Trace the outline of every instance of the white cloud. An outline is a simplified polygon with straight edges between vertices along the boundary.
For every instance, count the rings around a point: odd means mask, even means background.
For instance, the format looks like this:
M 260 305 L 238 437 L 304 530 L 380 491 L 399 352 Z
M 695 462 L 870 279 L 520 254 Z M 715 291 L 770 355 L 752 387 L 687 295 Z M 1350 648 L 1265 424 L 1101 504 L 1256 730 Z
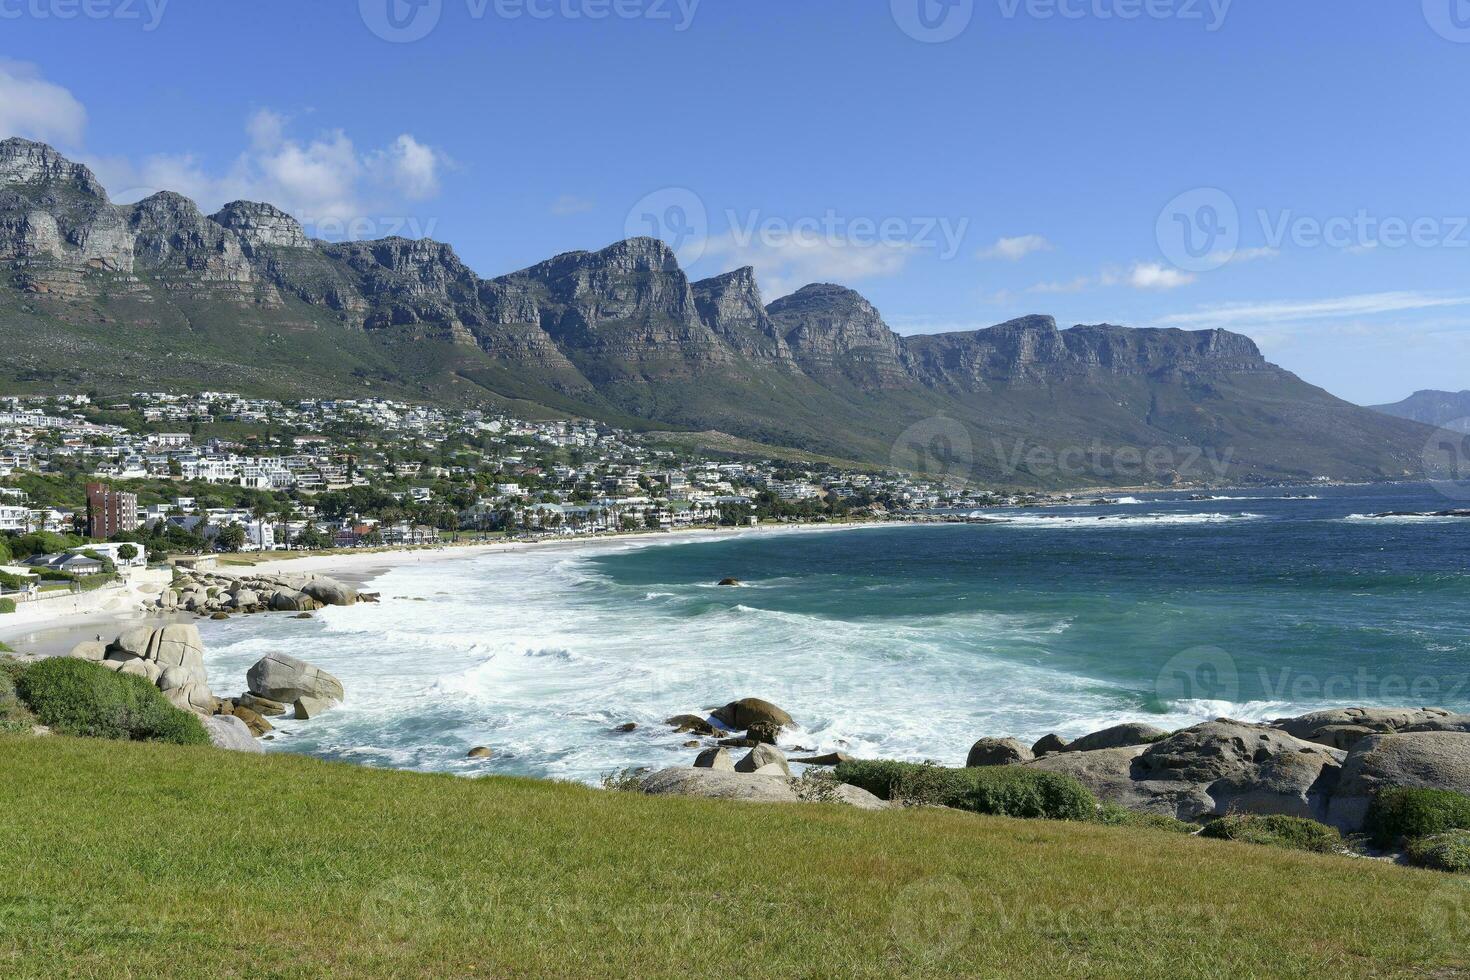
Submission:
M 732 233 L 708 241 L 705 255 L 719 258 L 724 266 L 750 266 L 755 269 L 765 301 L 770 302 L 813 282 L 832 282 L 848 286 L 859 280 L 892 276 L 902 272 L 915 249 L 913 245 L 881 242 L 857 244 L 820 236 L 781 236 L 768 241 L 757 239 L 742 240 L 742 236 Z
M 401 210 L 406 203 L 425 201 L 440 192 L 440 175 L 448 160 L 441 152 L 404 133 L 384 148 L 362 152 L 342 129 L 324 130 L 308 140 L 290 136 L 290 118 L 266 108 L 251 114 L 243 128 L 249 144 L 222 172 L 212 172 L 193 154 L 159 154 L 136 162 L 112 158 L 88 159 L 118 203 L 130 203 L 163 189 L 190 196 L 207 214 L 232 200 L 243 199 L 270 203 L 321 229 L 329 237 L 340 237 L 336 230 L 350 225 L 373 235 L 374 217 Z
M 19 136 L 41 141 L 76 145 L 82 141 L 87 119 L 86 109 L 66 88 L 44 80 L 34 64 L 0 58 L 0 138 Z
M 1285 301 L 1230 304 L 1167 316 L 1158 321 L 1161 325 L 1206 328 L 1293 323 L 1322 319 L 1370 316 L 1410 311 L 1470 305 L 1470 296 L 1439 296 L 1422 292 L 1400 291 L 1304 301 Z
M 999 259 L 1009 261 L 1017 261 L 1035 252 L 1052 250 L 1053 246 L 1044 236 L 1037 234 L 1030 234 L 1016 237 L 1002 237 L 991 246 L 979 252 L 978 257 L 982 259 Z
M 591 212 L 595 207 L 596 202 L 570 194 L 563 194 L 553 203 L 550 210 L 553 215 L 562 217 Z
M 1127 277 L 1127 283 L 1133 288 L 1143 290 L 1170 290 L 1195 282 L 1195 276 L 1171 267 L 1167 267 L 1156 263 L 1136 263 Z
M 1110 266 L 1095 275 L 1083 275 L 1070 280 L 1048 281 L 1037 283 L 1027 288 L 1026 292 L 1040 294 L 1073 294 L 1100 287 L 1107 288 L 1122 286 L 1140 290 L 1171 290 L 1195 282 L 1194 275 L 1161 264 L 1137 262 L 1128 270 Z
M 1229 253 L 1213 253 L 1208 258 L 1211 265 L 1240 264 L 1261 260 L 1269 260 L 1277 258 L 1281 254 L 1279 249 L 1268 247 L 1258 247 L 1260 248 L 1239 249 Z

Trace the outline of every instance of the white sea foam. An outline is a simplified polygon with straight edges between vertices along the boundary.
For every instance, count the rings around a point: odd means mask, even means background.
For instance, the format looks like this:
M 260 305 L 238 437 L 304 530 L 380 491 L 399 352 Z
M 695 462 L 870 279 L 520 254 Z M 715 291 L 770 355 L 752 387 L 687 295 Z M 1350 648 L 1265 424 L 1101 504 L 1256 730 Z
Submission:
M 1106 515 L 1085 514 L 1007 514 L 1000 518 L 1008 526 L 1043 528 L 1073 528 L 1136 527 L 1142 525 L 1197 525 L 1229 523 L 1264 519 L 1263 515 L 1251 513 L 1228 514 L 1224 513 L 1178 513 L 1155 512 L 1147 514 Z

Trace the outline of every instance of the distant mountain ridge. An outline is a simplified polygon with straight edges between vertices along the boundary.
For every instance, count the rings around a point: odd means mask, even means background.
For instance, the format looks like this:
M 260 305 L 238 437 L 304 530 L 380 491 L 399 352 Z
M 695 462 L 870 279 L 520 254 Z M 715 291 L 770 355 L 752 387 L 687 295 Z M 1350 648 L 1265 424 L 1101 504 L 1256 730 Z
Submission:
M 1470 391 L 1452 392 L 1428 389 L 1419 391 L 1399 402 L 1385 405 L 1373 406 L 1374 410 L 1396 417 L 1413 420 L 1431 426 L 1447 428 L 1453 431 L 1470 433 Z
M 749 267 L 692 283 L 664 243 L 646 237 L 556 256 L 523 270 L 486 280 L 467 268 L 448 244 L 398 238 L 340 244 L 311 240 L 292 216 L 266 203 L 233 202 L 209 217 L 183 196 L 163 191 L 133 205 L 113 205 L 92 173 L 43 144 L 11 138 L 0 143 L 0 338 L 8 350 L 0 381 L 17 388 L 208 386 L 282 395 L 370 392 L 458 404 L 486 402 L 531 414 L 576 414 L 641 428 L 712 430 L 771 444 L 1015 485 L 1130 484 L 1308 478 L 1385 479 L 1413 475 L 1425 436 L 1418 425 L 1348 405 L 1267 362 L 1250 338 L 1228 332 L 1133 329 L 1105 324 L 1059 330 L 1050 316 L 1027 316 L 979 331 L 899 337 L 866 298 L 838 284 L 811 284 L 766 306 Z M 1229 474 L 1185 472 L 1178 465 L 1199 448 L 1231 461 Z M 1090 461 L 1081 472 L 1064 472 L 1046 459 L 1086 448 Z M 1151 449 L 1155 460 L 1143 469 L 1117 461 Z

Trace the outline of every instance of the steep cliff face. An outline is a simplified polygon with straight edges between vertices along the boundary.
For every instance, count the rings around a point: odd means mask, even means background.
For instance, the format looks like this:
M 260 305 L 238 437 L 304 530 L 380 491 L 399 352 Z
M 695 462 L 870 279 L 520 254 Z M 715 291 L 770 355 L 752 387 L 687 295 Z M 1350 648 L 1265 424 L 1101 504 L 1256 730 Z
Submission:
M 799 371 L 789 346 L 766 311 L 752 267 L 744 268 L 694 283 L 692 289 L 699 316 L 711 330 L 735 351 L 748 357 L 777 364 L 786 370 Z
M 1267 371 L 1271 368 L 1249 337 L 1220 331 L 1187 332 L 1178 330 L 1130 329 L 1109 325 L 1077 326 L 1061 332 L 1050 316 L 1032 315 L 977 331 L 903 338 L 903 345 L 918 375 L 927 384 L 955 391 L 989 391 L 1000 385 L 1064 383 L 1081 379 L 1101 381 L 1109 377 L 1181 378 L 1199 374 Z
M 854 290 L 831 284 L 812 284 L 769 305 L 768 312 L 802 370 L 822 382 L 844 382 L 863 387 L 904 387 L 915 381 L 900 340 L 883 321 L 875 307 Z
M 565 253 L 523 271 L 494 280 L 485 294 L 496 299 L 489 316 L 493 322 L 505 325 L 537 325 L 592 383 L 687 378 L 731 360 L 731 350 L 700 320 L 691 286 L 670 248 L 656 239 L 640 238 L 618 243 L 600 251 Z

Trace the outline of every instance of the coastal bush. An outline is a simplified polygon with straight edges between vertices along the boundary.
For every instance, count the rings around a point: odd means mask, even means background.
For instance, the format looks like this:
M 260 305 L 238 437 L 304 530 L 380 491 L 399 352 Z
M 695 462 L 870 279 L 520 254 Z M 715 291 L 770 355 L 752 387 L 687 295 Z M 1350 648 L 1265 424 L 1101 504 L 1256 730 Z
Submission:
M 16 693 L 15 679 L 21 666 L 17 661 L 0 661 L 0 734 L 7 734 L 28 731 L 34 723 L 34 718 Z M 9 649 L 0 643 L 0 648 Z
M 1345 846 L 1340 834 L 1336 829 L 1308 819 L 1281 815 L 1229 815 L 1206 824 L 1200 836 L 1246 843 L 1323 853 L 1333 853 L 1343 850 Z
M 1394 846 L 1401 841 L 1431 836 L 1454 830 L 1470 830 L 1470 796 L 1445 790 L 1402 788 L 1390 788 L 1379 793 L 1370 804 L 1364 828 L 1376 845 L 1385 848 Z
M 16 682 L 17 693 L 41 722 L 60 734 L 101 738 L 167 742 L 186 745 L 210 744 L 209 738 L 198 718 L 173 706 L 145 677 L 118 673 L 93 663 L 75 658 L 51 658 L 27 667 Z
M 0 614 L 10 614 L 16 612 L 16 604 L 15 600 L 7 598 L 0 598 Z
M 937 805 L 989 815 L 1083 821 L 1092 819 L 1097 811 L 1097 799 L 1084 787 L 1070 776 L 1016 767 L 997 767 L 953 769 L 927 764 L 880 761 L 844 761 L 834 769 L 836 780 L 863 788 L 882 799 L 896 800 L 907 805 Z
M 1409 841 L 1405 849 L 1405 854 L 1410 863 L 1423 867 L 1439 870 L 1460 873 L 1470 872 L 1470 830 L 1453 830 L 1444 833 Z
M 1105 825 L 1158 830 L 1172 833 L 1192 834 L 1201 829 L 1197 826 L 1165 815 L 1146 813 L 1130 810 L 1112 803 L 1104 803 L 1099 806 L 1096 818 L 1098 822 Z

